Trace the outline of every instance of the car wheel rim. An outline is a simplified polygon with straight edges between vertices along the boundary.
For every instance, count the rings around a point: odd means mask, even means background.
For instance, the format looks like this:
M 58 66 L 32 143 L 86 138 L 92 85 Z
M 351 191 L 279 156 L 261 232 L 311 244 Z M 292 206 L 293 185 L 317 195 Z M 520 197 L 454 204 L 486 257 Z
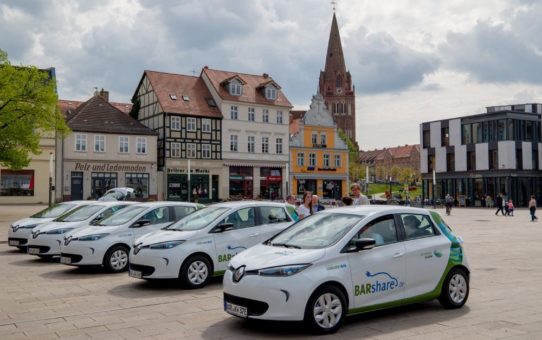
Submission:
M 190 265 L 188 269 L 188 273 L 187 273 L 189 281 L 193 284 L 198 285 L 203 283 L 207 279 L 208 273 L 208 269 L 206 264 L 202 261 L 195 261 L 190 264 Z
M 459 274 L 452 275 L 449 285 L 449 295 L 451 299 L 454 303 L 459 304 L 463 302 L 467 293 L 467 283 L 463 275 Z
M 123 250 L 116 250 L 111 256 L 110 261 L 111 267 L 115 270 L 121 270 L 125 268 L 128 262 L 128 254 Z
M 314 305 L 313 313 L 314 319 L 319 326 L 323 328 L 328 329 L 333 327 L 338 324 L 342 316 L 342 305 L 341 301 L 338 296 L 332 293 L 325 293 L 319 297 Z

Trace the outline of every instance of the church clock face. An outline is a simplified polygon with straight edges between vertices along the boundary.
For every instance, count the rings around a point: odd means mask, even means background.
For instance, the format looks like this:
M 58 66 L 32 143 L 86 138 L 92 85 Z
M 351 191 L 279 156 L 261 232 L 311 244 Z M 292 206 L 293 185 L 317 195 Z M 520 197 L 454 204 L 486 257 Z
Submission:
M 337 94 L 342 94 L 342 88 L 337 88 L 336 91 Z

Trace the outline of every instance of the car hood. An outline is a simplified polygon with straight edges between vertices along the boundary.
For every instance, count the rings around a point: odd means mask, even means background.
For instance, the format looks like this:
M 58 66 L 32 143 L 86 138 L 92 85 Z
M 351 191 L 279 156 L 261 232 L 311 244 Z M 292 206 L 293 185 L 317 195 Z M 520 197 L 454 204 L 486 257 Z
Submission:
M 307 263 L 311 263 L 321 258 L 325 255 L 325 249 L 299 249 L 269 246 L 260 244 L 238 254 L 231 260 L 230 264 L 235 268 L 244 265 L 246 266 L 246 270 L 252 270 L 287 265 Z
M 84 236 L 90 235 L 107 233 L 111 233 L 122 230 L 122 226 L 89 226 L 71 231 L 67 234 L 66 233 L 66 237 L 78 238 Z
M 52 221 L 55 218 L 37 218 L 27 217 L 29 218 L 24 218 L 16 221 L 11 224 L 14 226 L 24 226 L 34 224 L 41 224 Z
M 40 225 L 33 229 L 34 232 L 45 232 L 53 230 L 68 228 L 75 228 L 79 226 L 80 226 L 80 222 L 60 222 L 52 221 Z
M 183 231 L 161 230 L 158 230 L 151 232 L 140 237 L 140 238 L 136 239 L 135 244 L 148 245 L 163 242 L 178 240 L 188 240 L 194 237 L 200 231 Z

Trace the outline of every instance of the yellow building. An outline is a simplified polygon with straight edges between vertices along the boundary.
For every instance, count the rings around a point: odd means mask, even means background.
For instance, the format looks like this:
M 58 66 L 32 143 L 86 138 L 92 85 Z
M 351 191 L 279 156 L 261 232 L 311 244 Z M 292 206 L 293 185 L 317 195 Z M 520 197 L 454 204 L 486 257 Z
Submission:
M 339 199 L 348 194 L 348 148 L 346 144 L 339 136 L 337 127 L 325 105 L 324 98 L 318 94 L 313 96 L 310 108 L 299 121 L 295 134 L 291 137 L 290 148 L 290 173 L 291 193 L 299 197 L 307 190 L 312 192 L 325 199 Z

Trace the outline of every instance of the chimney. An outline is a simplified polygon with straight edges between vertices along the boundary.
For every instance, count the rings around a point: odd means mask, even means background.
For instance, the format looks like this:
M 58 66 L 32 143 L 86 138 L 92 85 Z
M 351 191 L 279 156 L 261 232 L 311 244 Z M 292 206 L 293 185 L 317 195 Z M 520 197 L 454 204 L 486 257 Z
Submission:
M 263 75 L 263 78 L 267 79 L 269 76 L 267 73 L 263 73 L 262 77 Z
M 101 97 L 107 102 L 109 102 L 109 91 L 106 91 L 102 88 L 98 94 Z

